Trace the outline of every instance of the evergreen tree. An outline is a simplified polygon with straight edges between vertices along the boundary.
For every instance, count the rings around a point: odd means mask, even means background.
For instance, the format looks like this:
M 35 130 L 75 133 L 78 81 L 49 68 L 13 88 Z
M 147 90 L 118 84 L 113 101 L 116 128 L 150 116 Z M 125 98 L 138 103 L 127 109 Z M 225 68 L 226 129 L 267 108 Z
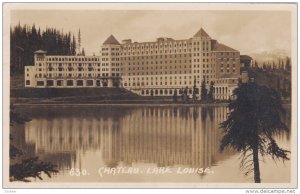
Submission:
M 194 79 L 193 91 L 192 96 L 193 94 L 193 101 L 196 102 L 197 100 L 197 95 L 199 92 L 198 93 L 198 88 L 196 86 L 196 79 Z
M 181 95 L 181 100 L 183 103 L 185 99 L 184 98 L 184 89 L 182 87 L 179 91 L 179 92 Z
M 176 102 L 177 102 L 177 90 L 175 88 L 173 96 L 173 101 Z
M 31 27 L 27 25 L 20 26 L 20 23 L 18 25 L 10 27 L 10 57 L 11 75 L 24 73 L 24 66 L 29 65 L 33 65 L 34 61 L 34 52 L 37 50 L 45 50 L 50 55 L 75 55 L 76 47 L 76 43 L 75 39 L 71 40 L 71 33 L 64 33 L 57 30 L 53 28 L 46 27 L 46 30 L 37 29 L 34 23 Z
M 272 70 L 276 69 L 275 68 L 275 61 L 273 59 L 272 66 Z
M 76 55 L 76 53 L 77 45 L 75 36 L 73 34 L 73 39 L 71 43 L 71 53 L 72 55 Z
M 291 65 L 290 58 L 288 57 L 286 57 L 285 68 L 286 71 L 291 71 Z
M 81 33 L 79 28 L 78 35 L 78 46 L 77 44 L 78 49 L 77 47 L 78 51 L 77 53 L 78 55 L 82 54 L 81 51 Z
M 254 60 L 254 64 L 255 68 L 258 68 L 258 64 L 256 60 Z
M 206 83 L 205 79 L 204 79 L 201 84 L 201 101 L 205 101 L 207 98 L 207 94 Z
M 215 101 L 214 100 L 214 82 L 212 81 L 211 80 L 210 87 L 208 95 L 208 100 L 211 102 Z
M 183 89 L 182 90 L 182 100 L 183 102 L 187 102 L 188 100 L 188 87 L 187 87 Z
M 289 151 L 286 150 L 279 147 L 274 137 L 275 134 L 288 130 L 287 126 L 281 121 L 280 114 L 285 111 L 282 106 L 280 96 L 276 91 L 265 86 L 260 86 L 254 83 L 245 83 L 235 90 L 234 91 L 234 95 L 236 96 L 236 100 L 232 100 L 228 107 L 230 113 L 226 121 L 225 121 L 220 125 L 224 132 L 224 135 L 221 141 L 220 148 L 222 152 L 226 147 L 230 147 L 237 151 L 242 153 L 241 168 L 247 170 L 245 174 L 254 173 L 254 183 L 261 183 L 260 175 L 259 156 L 271 155 L 273 159 L 289 160 L 288 155 Z

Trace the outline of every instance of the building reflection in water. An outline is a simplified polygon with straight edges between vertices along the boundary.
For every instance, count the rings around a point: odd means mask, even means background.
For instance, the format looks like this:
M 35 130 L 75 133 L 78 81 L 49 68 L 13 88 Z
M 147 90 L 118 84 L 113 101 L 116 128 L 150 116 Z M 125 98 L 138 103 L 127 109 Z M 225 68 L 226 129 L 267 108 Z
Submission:
M 222 106 L 216 107 L 124 107 L 113 107 L 83 107 L 53 108 L 37 111 L 41 109 L 27 109 L 33 120 L 25 124 L 24 129 L 23 140 L 18 140 L 22 147 L 30 145 L 27 151 L 39 156 L 48 161 L 58 164 L 61 169 L 69 169 L 76 166 L 76 160 L 80 160 L 80 154 L 90 151 L 101 151 L 103 160 L 108 167 L 116 167 L 121 162 L 129 166 L 135 163 L 156 164 L 158 167 L 179 165 L 189 167 L 209 167 L 233 154 L 230 150 L 222 154 L 219 153 L 219 143 L 223 132 L 219 129 L 219 124 L 226 119 L 227 112 L 227 108 Z M 18 130 L 18 136 L 22 137 L 22 130 Z

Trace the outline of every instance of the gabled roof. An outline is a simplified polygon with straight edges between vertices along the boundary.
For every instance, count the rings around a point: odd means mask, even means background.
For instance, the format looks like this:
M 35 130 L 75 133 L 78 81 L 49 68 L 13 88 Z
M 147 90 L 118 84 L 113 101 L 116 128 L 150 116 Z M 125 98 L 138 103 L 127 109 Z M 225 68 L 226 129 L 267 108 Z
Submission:
M 116 45 L 120 45 L 120 44 L 117 40 L 113 35 L 111 35 L 104 41 L 103 45 L 109 45 L 107 44 Z
M 37 54 L 46 54 L 47 52 L 42 50 L 38 50 L 33 53 Z
M 193 37 L 210 37 L 204 30 L 202 27 Z
M 238 51 L 234 49 L 223 44 L 217 42 L 212 50 L 213 51 L 227 51 L 238 52 Z

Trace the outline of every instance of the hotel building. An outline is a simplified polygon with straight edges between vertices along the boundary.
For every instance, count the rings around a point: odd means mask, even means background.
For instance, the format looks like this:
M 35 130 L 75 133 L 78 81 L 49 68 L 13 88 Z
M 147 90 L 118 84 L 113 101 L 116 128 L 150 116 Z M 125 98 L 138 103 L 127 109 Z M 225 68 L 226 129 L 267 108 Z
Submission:
M 173 96 L 175 91 L 179 96 L 186 87 L 189 96 L 192 96 L 194 84 L 200 91 L 202 81 L 205 81 L 208 90 L 212 81 L 214 84 L 214 95 L 215 99 L 229 99 L 233 90 L 237 87 L 240 76 L 240 52 L 225 45 L 213 39 L 201 28 L 192 38 L 180 40 L 175 40 L 171 38 L 157 38 L 157 40 L 152 42 L 134 42 L 130 39 L 124 40 L 121 43 L 112 35 L 105 40 L 101 47 L 101 52 L 99 56 L 50 56 L 44 51 L 36 51 L 34 55 L 35 66 L 25 66 L 25 87 L 43 88 L 48 87 L 66 88 L 73 87 L 123 87 L 140 95 L 147 96 Z

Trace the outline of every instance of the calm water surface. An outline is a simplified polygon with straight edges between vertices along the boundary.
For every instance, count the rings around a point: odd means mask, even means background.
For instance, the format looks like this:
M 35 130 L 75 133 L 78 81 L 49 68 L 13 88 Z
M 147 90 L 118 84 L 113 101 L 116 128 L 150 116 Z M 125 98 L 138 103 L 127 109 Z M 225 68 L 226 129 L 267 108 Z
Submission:
M 239 154 L 229 150 L 219 153 L 219 143 L 223 133 L 218 127 L 220 122 L 225 121 L 228 109 L 224 106 L 213 107 L 155 106 L 129 106 L 18 106 L 17 110 L 33 119 L 26 124 L 17 126 L 11 129 L 14 141 L 18 146 L 26 151 L 26 156 L 38 156 L 42 160 L 57 164 L 60 172 L 51 178 L 44 176 L 44 182 L 184 182 L 188 183 L 195 182 L 206 182 L 233 183 L 253 182 L 253 174 L 245 176 L 239 167 L 240 161 Z M 261 163 L 261 177 L 263 182 L 290 182 L 290 161 L 284 163 L 280 161 L 274 162 L 271 158 L 266 158 Z M 276 136 L 280 146 L 290 150 L 290 137 L 288 132 Z M 290 128 L 290 107 L 286 107 L 286 114 L 281 117 Z M 112 175 L 110 170 L 115 168 L 124 170 L 123 172 Z M 81 171 L 80 176 L 73 175 L 71 169 Z M 166 172 L 160 171 L 157 175 L 155 171 L 163 168 Z M 200 168 L 207 169 L 206 173 L 202 173 Z M 135 174 L 130 174 L 130 169 L 135 170 Z M 192 171 L 198 169 L 198 173 Z

